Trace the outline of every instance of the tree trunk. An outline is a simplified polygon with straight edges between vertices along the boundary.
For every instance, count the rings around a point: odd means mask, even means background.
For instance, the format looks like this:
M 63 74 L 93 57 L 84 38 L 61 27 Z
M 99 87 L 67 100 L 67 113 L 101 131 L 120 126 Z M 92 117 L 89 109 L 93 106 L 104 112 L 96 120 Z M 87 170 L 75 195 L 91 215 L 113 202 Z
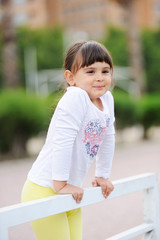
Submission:
M 16 36 L 14 27 L 13 23 L 12 8 L 12 1 L 10 0 L 3 0 L 1 1 L 2 7 L 2 39 L 3 43 L 2 62 L 2 67 L 4 82 L 4 86 L 9 87 L 16 87 L 19 85 L 19 81 L 18 62 L 17 55 L 16 40 Z
M 143 59 L 141 41 L 140 32 L 138 26 L 136 22 L 136 17 L 135 0 L 129 0 L 127 5 L 128 19 L 128 25 L 127 23 L 128 29 L 128 41 L 130 56 L 130 62 L 132 69 L 132 77 L 134 81 L 138 84 L 140 92 L 140 94 L 144 93 L 146 89 L 145 77 L 144 70 Z
M 21 158 L 25 157 L 27 153 L 26 152 L 26 143 L 27 139 L 25 133 L 23 132 L 18 132 L 15 136 L 12 144 L 11 155 L 12 157 L 17 158 Z

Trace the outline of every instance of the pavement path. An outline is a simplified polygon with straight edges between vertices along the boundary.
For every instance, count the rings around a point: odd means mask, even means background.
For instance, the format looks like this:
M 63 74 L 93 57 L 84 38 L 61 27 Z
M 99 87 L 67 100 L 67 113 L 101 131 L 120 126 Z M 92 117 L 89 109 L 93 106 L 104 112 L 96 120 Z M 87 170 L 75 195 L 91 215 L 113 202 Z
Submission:
M 111 236 L 143 222 L 143 197 L 141 192 L 137 192 L 129 195 L 106 201 L 89 206 L 83 208 L 83 240 L 103 240 L 110 236 Z M 148 172 L 155 172 L 158 174 L 159 184 L 159 193 L 160 191 L 160 141 L 147 141 L 121 144 L 119 142 L 116 147 L 112 170 L 111 180 L 115 180 Z M 11 160 L 0 162 L 0 207 L 7 206 L 21 202 L 20 201 L 21 190 L 27 174 L 34 160 L 33 157 L 29 159 Z M 36 240 L 29 224 L 27 223 L 14 227 L 9 230 L 9 240 Z M 90 187 L 92 179 L 93 179 L 95 166 L 93 164 L 84 182 L 84 187 Z M 135 240 L 139 240 L 141 238 L 135 238 Z

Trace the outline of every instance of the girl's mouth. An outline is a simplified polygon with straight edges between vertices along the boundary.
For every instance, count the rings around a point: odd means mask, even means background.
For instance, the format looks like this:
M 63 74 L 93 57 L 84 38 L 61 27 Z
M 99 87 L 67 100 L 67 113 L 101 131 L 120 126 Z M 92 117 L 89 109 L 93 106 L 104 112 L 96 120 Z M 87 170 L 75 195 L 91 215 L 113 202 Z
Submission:
M 100 90 L 104 88 L 104 86 L 95 86 L 93 87 Z

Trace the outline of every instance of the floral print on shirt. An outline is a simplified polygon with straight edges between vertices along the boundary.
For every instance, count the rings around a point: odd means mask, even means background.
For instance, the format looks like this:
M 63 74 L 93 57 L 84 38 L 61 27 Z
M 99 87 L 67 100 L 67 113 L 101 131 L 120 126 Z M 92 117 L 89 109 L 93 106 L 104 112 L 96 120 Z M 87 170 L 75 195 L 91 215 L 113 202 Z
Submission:
M 86 150 L 88 155 L 92 158 L 93 158 L 97 155 L 99 148 L 100 144 L 103 140 L 106 132 L 106 130 L 109 124 L 109 119 L 106 120 L 106 125 L 102 126 L 102 124 L 100 120 L 99 119 L 95 119 L 95 120 L 90 121 L 85 128 L 84 132 L 84 136 L 85 136 L 83 141 L 85 144 Z

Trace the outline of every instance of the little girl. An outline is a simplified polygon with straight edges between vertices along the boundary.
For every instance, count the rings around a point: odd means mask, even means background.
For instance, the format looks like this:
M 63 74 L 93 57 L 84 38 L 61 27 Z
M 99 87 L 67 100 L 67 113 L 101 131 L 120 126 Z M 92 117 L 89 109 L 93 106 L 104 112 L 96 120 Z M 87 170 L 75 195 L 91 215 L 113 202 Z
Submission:
M 113 185 L 109 179 L 114 151 L 114 105 L 113 98 L 109 90 L 111 82 L 111 76 L 113 68 L 112 60 L 110 55 L 104 46 L 94 41 L 82 41 L 76 43 L 71 46 L 66 56 L 64 64 L 65 71 L 64 75 L 68 85 L 67 91 L 59 102 L 52 118 L 48 131 L 46 141 L 39 155 L 33 165 L 28 175 L 28 178 L 24 186 L 22 194 L 22 201 L 29 201 L 59 194 L 71 194 L 77 203 L 80 203 L 83 197 L 83 190 L 81 187 L 85 176 L 91 164 L 96 158 L 96 166 L 95 177 L 92 183 L 93 186 L 101 186 L 104 197 L 107 198 L 113 189 Z M 81 209 L 78 209 L 37 220 L 31 223 L 33 229 L 38 240 L 82 240 L 82 232 Z

